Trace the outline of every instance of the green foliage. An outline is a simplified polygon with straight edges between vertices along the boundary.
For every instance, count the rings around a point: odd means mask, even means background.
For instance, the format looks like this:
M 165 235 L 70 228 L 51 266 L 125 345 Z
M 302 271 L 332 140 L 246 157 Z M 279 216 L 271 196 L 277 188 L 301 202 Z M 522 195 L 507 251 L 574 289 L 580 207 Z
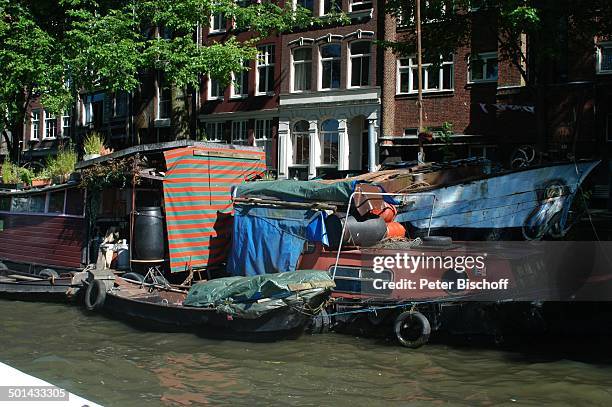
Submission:
M 2 183 L 7 184 L 15 184 L 21 182 L 27 185 L 31 185 L 32 181 L 34 178 L 34 171 L 28 168 L 20 167 L 8 160 L 3 163 L 1 172 L 2 178 Z
M 178 88 L 198 86 L 201 75 L 209 75 L 221 81 L 228 81 L 232 72 L 240 72 L 243 68 L 242 61 L 256 58 L 256 39 L 298 28 L 328 24 L 344 24 L 347 17 L 339 13 L 324 19 L 313 18 L 308 10 L 301 7 L 292 8 L 289 1 L 284 8 L 265 0 L 259 4 L 239 5 L 233 0 L 68 0 L 28 1 L 0 0 L 0 126 L 11 130 L 14 140 L 7 140 L 12 154 L 16 157 L 21 124 L 27 122 L 26 111 L 29 104 L 39 94 L 46 108 L 57 115 L 69 108 L 81 90 L 90 91 L 102 88 L 114 91 L 132 91 L 139 85 L 139 74 L 154 69 L 162 71 L 170 82 Z M 222 43 L 202 45 L 196 43 L 195 27 L 209 24 L 209 15 L 220 11 L 235 22 L 235 28 L 230 30 Z M 234 34 L 248 30 L 254 34 L 241 43 Z
M 453 141 L 452 137 L 454 133 L 452 123 L 448 122 L 444 122 L 440 131 L 437 131 L 435 135 L 438 140 L 444 144 L 439 148 L 442 152 L 444 161 L 448 161 L 452 160 L 456 158 L 456 154 L 453 150 Z
M 46 160 L 46 169 L 48 173 L 51 177 L 64 177 L 70 175 L 74 171 L 77 161 L 77 155 L 75 151 L 69 148 L 67 149 L 63 149 L 58 152 L 56 156 L 48 156 Z
M 84 141 L 84 148 L 85 154 L 102 154 L 102 152 L 105 148 L 104 140 L 101 135 L 97 132 L 93 132 L 88 135 Z

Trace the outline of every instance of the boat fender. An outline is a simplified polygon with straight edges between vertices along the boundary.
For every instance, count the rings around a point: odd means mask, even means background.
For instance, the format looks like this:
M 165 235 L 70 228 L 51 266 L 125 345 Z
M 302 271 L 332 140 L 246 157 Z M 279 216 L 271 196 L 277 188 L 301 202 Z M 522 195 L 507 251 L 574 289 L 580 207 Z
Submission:
M 144 276 L 138 273 L 133 272 L 129 272 L 124 274 L 121 276 L 124 280 L 125 279 L 136 281 L 140 283 L 143 283 L 144 281 Z
M 0 262 L 0 270 L 8 270 L 8 268 L 4 263 Z
M 87 310 L 92 311 L 100 309 L 103 305 L 105 301 L 106 295 L 106 286 L 102 280 L 93 280 L 88 286 L 85 295 L 85 305 Z
M 407 311 L 400 314 L 396 319 L 394 325 L 394 331 L 397 338 L 401 345 L 406 347 L 415 349 L 422 346 L 428 342 L 431 331 L 431 326 L 427 318 L 421 313 L 417 311 Z
M 42 270 L 37 274 L 41 277 L 44 277 L 52 279 L 59 278 L 59 274 L 54 270 L 49 268 L 47 268 Z

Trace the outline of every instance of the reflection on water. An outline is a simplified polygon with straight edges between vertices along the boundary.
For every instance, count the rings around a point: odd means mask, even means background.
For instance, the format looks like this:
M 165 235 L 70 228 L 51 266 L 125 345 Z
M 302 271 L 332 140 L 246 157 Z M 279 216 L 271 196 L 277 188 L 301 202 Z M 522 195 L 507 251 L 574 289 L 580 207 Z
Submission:
M 90 315 L 73 306 L 0 301 L 0 360 L 106 406 L 173 405 L 295 405 L 304 406 L 337 405 L 366 406 L 377 405 L 396 406 L 450 403 L 454 405 L 543 404 L 568 405 L 585 404 L 612 405 L 612 365 L 609 360 L 594 358 L 588 360 L 555 356 L 534 358 L 518 352 L 430 345 L 415 351 L 374 341 L 333 334 L 303 337 L 297 340 L 269 344 L 206 340 L 190 334 L 147 333 L 98 315 Z

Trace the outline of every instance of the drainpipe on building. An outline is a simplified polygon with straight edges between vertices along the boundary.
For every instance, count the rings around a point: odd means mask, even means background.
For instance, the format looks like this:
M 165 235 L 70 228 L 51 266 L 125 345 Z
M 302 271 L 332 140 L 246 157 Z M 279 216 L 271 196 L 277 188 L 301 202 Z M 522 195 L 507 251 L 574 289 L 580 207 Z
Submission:
M 377 168 L 376 163 L 376 147 L 375 124 L 375 119 L 368 119 L 368 168 L 369 172 L 375 172 Z

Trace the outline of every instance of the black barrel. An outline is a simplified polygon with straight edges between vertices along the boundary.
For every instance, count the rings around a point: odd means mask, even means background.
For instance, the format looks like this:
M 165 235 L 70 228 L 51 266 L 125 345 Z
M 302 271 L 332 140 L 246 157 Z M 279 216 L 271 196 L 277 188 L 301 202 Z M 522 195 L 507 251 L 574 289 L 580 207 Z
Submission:
M 132 258 L 135 260 L 159 260 L 164 259 L 165 255 L 164 227 L 163 222 L 163 215 L 160 207 L 143 207 L 136 209 L 134 220 L 134 232 L 132 248 Z

